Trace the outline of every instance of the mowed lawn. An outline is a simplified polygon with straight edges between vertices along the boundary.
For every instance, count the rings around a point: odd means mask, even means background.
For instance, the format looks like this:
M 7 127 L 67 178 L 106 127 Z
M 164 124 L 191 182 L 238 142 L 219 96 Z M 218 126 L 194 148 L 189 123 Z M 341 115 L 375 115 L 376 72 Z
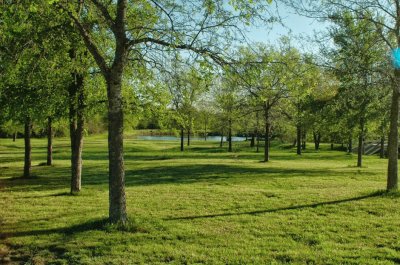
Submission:
M 400 196 L 396 194 L 385 194 L 387 161 L 374 156 L 365 157 L 363 168 L 356 168 L 356 156 L 339 151 L 329 151 L 327 145 L 319 152 L 312 151 L 312 146 L 301 156 L 295 155 L 295 150 L 275 147 L 271 151 L 271 163 L 261 163 L 262 155 L 249 148 L 247 143 L 234 143 L 234 153 L 228 153 L 215 142 L 196 142 L 182 154 L 179 150 L 179 142 L 149 142 L 126 137 L 125 146 L 126 186 L 128 210 L 131 222 L 129 231 L 121 231 L 105 223 L 108 213 L 108 157 L 106 136 L 85 138 L 82 189 L 81 195 L 69 196 L 69 143 L 67 138 L 54 140 L 54 166 L 40 166 L 46 159 L 46 139 L 33 139 L 33 178 L 21 180 L 23 161 L 23 140 L 19 138 L 15 144 L 9 139 L 0 139 L 0 263 L 9 264 L 236 264 L 400 264 Z

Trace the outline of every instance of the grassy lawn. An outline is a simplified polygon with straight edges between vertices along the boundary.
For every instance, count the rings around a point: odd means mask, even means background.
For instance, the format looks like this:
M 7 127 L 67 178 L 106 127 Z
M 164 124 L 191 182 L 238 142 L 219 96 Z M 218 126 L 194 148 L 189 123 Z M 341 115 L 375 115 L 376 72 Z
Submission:
M 33 179 L 21 179 L 23 160 L 23 140 L 0 139 L 0 263 L 47 264 L 300 264 L 400 264 L 400 195 L 379 192 L 386 187 L 386 173 L 387 161 L 374 157 L 365 157 L 363 169 L 356 168 L 356 157 L 337 151 L 329 151 L 326 145 L 321 152 L 309 150 L 300 157 L 293 150 L 276 147 L 271 150 L 271 163 L 261 163 L 262 155 L 247 147 L 248 143 L 235 143 L 235 153 L 227 153 L 215 143 L 196 142 L 183 153 L 179 152 L 179 142 L 149 142 L 128 138 L 125 143 L 126 187 L 128 211 L 133 226 L 129 232 L 119 231 L 104 222 L 108 214 L 107 153 L 106 136 L 85 138 L 82 189 L 81 195 L 69 196 L 69 139 L 55 139 L 54 167 L 39 166 L 46 158 L 45 140 L 33 139 Z

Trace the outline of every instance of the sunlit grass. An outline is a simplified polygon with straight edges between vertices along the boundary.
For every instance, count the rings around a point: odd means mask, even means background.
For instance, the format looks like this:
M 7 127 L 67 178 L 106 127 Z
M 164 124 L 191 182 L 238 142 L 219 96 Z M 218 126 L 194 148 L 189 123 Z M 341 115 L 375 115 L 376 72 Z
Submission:
M 76 196 L 69 195 L 69 145 L 67 139 L 55 139 L 54 167 L 38 166 L 46 157 L 45 140 L 33 140 L 33 179 L 22 179 L 23 141 L 0 140 L 0 224 L 2 236 L 0 248 L 0 260 L 33 264 L 160 264 L 164 263 L 187 264 L 400 264 L 400 226 L 399 195 L 380 192 L 385 188 L 386 160 L 366 156 L 363 169 L 356 168 L 356 157 L 337 151 L 328 151 L 328 145 L 320 153 L 309 149 L 301 156 L 295 155 L 295 150 L 275 148 L 271 151 L 271 163 L 261 163 L 262 155 L 247 147 L 248 143 L 235 143 L 235 153 L 228 153 L 218 147 L 218 143 L 196 142 L 181 154 L 178 142 L 159 142 L 139 141 L 129 137 L 125 143 L 126 187 L 130 225 L 129 232 L 124 232 L 106 223 L 108 208 L 107 142 L 104 136 L 85 138 L 82 193 Z

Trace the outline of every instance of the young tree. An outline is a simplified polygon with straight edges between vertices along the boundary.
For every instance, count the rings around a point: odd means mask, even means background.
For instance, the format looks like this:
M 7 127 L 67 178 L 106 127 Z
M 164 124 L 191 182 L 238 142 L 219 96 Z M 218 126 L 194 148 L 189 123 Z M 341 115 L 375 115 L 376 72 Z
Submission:
M 264 153 L 264 162 L 269 162 L 269 157 L 271 122 L 271 117 L 273 109 L 279 103 L 281 99 L 288 96 L 288 88 L 287 84 L 292 77 L 293 66 L 298 54 L 296 50 L 291 48 L 287 49 L 283 40 L 282 45 L 279 49 L 258 45 L 257 49 L 254 53 L 254 49 L 242 49 L 240 53 L 240 58 L 236 64 L 231 67 L 234 77 L 247 93 L 250 97 L 254 97 L 257 106 L 256 110 L 263 112 L 265 140 Z
M 219 36 L 230 36 L 223 33 L 235 31 L 243 20 L 249 22 L 260 11 L 264 10 L 269 3 L 262 1 L 234 1 L 230 2 L 237 8 L 232 8 L 223 1 L 196 1 L 192 2 L 172 1 L 161 2 L 152 0 L 130 1 L 126 0 L 108 1 L 93 0 L 87 1 L 80 1 L 76 4 L 65 0 L 48 0 L 51 4 L 63 11 L 73 22 L 97 64 L 107 84 L 109 132 L 109 203 L 109 218 L 111 222 L 120 222 L 125 223 L 127 219 L 125 191 L 125 175 L 123 157 L 123 114 L 121 86 L 124 70 L 130 60 L 138 60 L 144 63 L 149 61 L 160 62 L 160 55 L 169 50 L 184 49 L 221 62 L 218 54 L 224 50 L 222 44 L 226 43 Z M 95 36 L 100 32 L 105 34 L 114 41 L 111 46 L 103 47 L 101 39 Z
M 339 15 L 340 19 L 331 18 L 336 25 L 330 29 L 330 33 L 335 43 L 336 49 L 331 53 L 333 57 L 333 64 L 335 65 L 337 78 L 342 82 L 339 90 L 338 99 L 342 103 L 342 107 L 347 111 L 347 115 L 349 119 L 349 123 L 354 123 L 355 120 L 358 125 L 358 153 L 357 166 L 361 167 L 365 139 L 369 122 L 371 122 L 377 110 L 375 107 L 382 103 L 381 100 L 387 92 L 381 85 L 385 81 L 379 71 L 385 67 L 385 63 L 381 60 L 385 57 L 385 51 L 382 47 L 382 43 L 378 41 L 379 37 L 374 29 L 374 25 L 368 20 L 362 20 L 358 21 L 354 19 L 354 15 L 349 12 L 345 12 Z
M 379 37 L 379 40 L 386 44 L 386 48 L 391 50 L 394 54 L 398 53 L 400 45 L 400 0 L 391 1 L 381 0 L 366 0 L 362 1 L 352 0 L 335 0 L 323 1 L 297 0 L 295 1 L 284 1 L 289 5 L 294 7 L 296 11 L 307 16 L 322 19 L 329 19 L 333 17 L 337 19 L 342 18 L 337 14 L 342 14 L 344 10 L 354 14 L 353 19 L 359 21 L 367 21 L 372 24 Z M 398 130 L 399 110 L 400 88 L 400 66 L 398 58 L 394 58 L 393 66 L 390 77 L 392 90 L 390 113 L 390 124 L 388 144 L 388 162 L 387 185 L 387 191 L 398 190 Z

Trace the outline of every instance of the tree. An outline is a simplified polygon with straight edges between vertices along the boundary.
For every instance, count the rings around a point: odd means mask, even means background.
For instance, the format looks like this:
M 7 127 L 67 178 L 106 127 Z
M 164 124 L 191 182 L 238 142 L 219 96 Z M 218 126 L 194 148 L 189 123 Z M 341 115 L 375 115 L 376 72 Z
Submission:
M 172 105 L 174 109 L 174 118 L 181 130 L 181 151 L 183 151 L 183 138 L 184 130 L 187 130 L 187 145 L 190 146 L 190 138 L 193 131 L 195 118 L 197 111 L 196 104 L 204 93 L 209 89 L 209 76 L 201 70 L 198 66 L 192 65 L 191 67 L 179 65 L 174 61 L 174 69 L 170 76 L 168 73 L 165 82 L 167 85 L 171 95 L 172 101 Z
M 50 115 L 63 100 L 62 93 L 57 93 L 58 86 L 53 87 L 54 81 L 58 79 L 63 74 L 57 70 L 57 64 L 63 56 L 55 52 L 58 48 L 56 42 L 52 44 L 45 42 L 43 36 L 50 33 L 44 30 L 46 27 L 45 18 L 37 14 L 36 10 L 32 9 L 26 10 L 20 7 L 25 3 L 18 3 L 14 5 L 8 4 L 2 5 L 0 10 L 3 21 L 0 29 L 2 33 L 1 46 L 2 76 L 1 74 L 1 98 L 2 106 L 7 110 L 8 118 L 24 123 L 25 152 L 24 173 L 25 178 L 31 175 L 31 139 L 32 125 L 33 121 L 39 121 L 44 116 Z M 58 97 L 53 97 L 55 93 Z
M 63 11 L 73 22 L 97 64 L 107 84 L 108 108 L 108 116 L 109 176 L 109 203 L 109 218 L 111 222 L 118 222 L 125 223 L 127 219 L 125 188 L 125 175 L 123 157 L 123 100 L 121 90 L 124 71 L 130 60 L 137 60 L 143 63 L 150 62 L 157 63 L 165 52 L 170 50 L 183 49 L 205 56 L 209 57 L 218 62 L 223 62 L 218 55 L 223 49 L 221 40 L 218 36 L 230 36 L 223 33 L 235 31 L 241 21 L 250 22 L 258 10 L 265 10 L 267 3 L 262 1 L 252 1 L 252 5 L 247 1 L 231 1 L 237 10 L 230 8 L 222 1 L 209 1 L 187 2 L 175 1 L 161 2 L 152 0 L 130 1 L 126 0 L 108 1 L 93 0 L 87 1 L 80 1 L 76 4 L 63 0 L 48 0 L 51 4 Z M 101 46 L 101 38 L 95 38 L 99 32 L 103 33 L 115 41 L 107 48 Z M 191 14 L 204 14 L 195 17 Z
M 240 88 L 236 83 L 230 76 L 230 72 L 226 72 L 225 75 L 215 80 L 212 89 L 213 89 L 214 101 L 215 107 L 217 111 L 217 118 L 219 122 L 219 127 L 221 131 L 221 142 L 220 146 L 222 147 L 224 132 L 226 133 L 226 139 L 228 142 L 228 152 L 233 152 L 232 140 L 235 123 L 237 121 L 242 109 L 245 96 L 241 92 Z
M 286 1 L 289 5 L 294 7 L 300 13 L 312 17 L 316 17 L 320 19 L 329 19 L 334 16 L 337 19 L 342 19 L 339 14 L 343 14 L 343 11 L 352 12 L 354 20 L 361 21 L 367 21 L 371 23 L 378 35 L 380 40 L 385 43 L 387 48 L 396 53 L 400 44 L 400 16 L 400 1 L 370 0 L 359 1 L 353 0 L 338 0 L 320 1 L 298 0 L 296 1 Z M 390 113 L 390 126 L 388 144 L 388 161 L 387 184 L 387 191 L 398 190 L 398 128 L 399 110 L 400 88 L 400 65 L 395 57 L 390 77 L 392 90 Z
M 265 141 L 264 152 L 264 162 L 269 162 L 269 157 L 271 122 L 271 117 L 273 109 L 278 104 L 280 100 L 288 95 L 288 83 L 292 76 L 293 71 L 292 67 L 297 55 L 297 50 L 285 47 L 285 41 L 283 40 L 282 45 L 279 49 L 258 45 L 256 50 L 243 48 L 240 52 L 238 63 L 234 64 L 231 69 L 234 77 L 237 81 L 244 89 L 250 97 L 254 97 L 256 102 L 256 111 L 263 112 L 264 124 Z
M 385 51 L 382 47 L 378 34 L 374 30 L 374 25 L 368 20 L 363 20 L 357 21 L 350 12 L 344 12 L 339 19 L 331 18 L 336 26 L 330 29 L 330 33 L 335 42 L 336 50 L 332 52 L 333 60 L 333 64 L 335 65 L 337 78 L 341 81 L 338 97 L 339 102 L 342 102 L 342 106 L 347 112 L 349 123 L 354 123 L 355 120 L 358 125 L 358 153 L 357 166 L 361 168 L 365 139 L 369 122 L 371 122 L 377 110 L 375 106 L 381 105 L 381 98 L 385 97 L 386 91 L 382 86 L 384 79 L 379 71 L 384 68 L 385 64 L 382 60 L 385 56 Z

